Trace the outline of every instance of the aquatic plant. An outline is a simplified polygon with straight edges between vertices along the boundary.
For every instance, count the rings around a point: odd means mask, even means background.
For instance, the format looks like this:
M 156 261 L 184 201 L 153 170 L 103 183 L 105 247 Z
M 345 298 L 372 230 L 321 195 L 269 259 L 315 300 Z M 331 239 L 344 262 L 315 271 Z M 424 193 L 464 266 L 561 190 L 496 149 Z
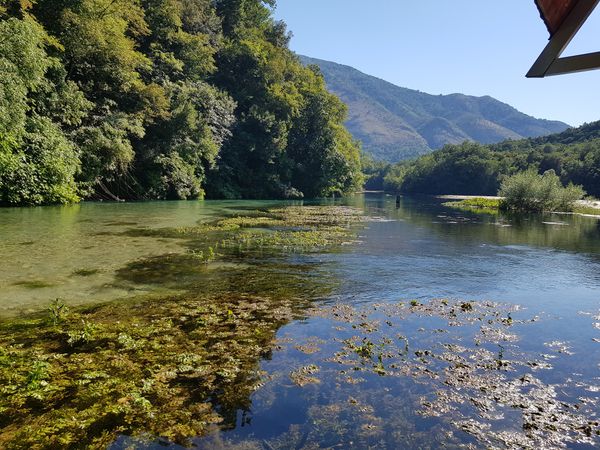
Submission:
M 96 326 L 92 323 L 81 318 L 81 326 L 73 330 L 67 331 L 66 333 L 68 337 L 67 342 L 70 346 L 74 347 L 80 345 L 90 343 L 94 335 L 96 330 Z
M 87 277 L 95 275 L 101 271 L 98 269 L 78 269 L 73 272 L 73 276 L 74 275 L 82 277 Z
M 248 409 L 250 395 L 263 381 L 258 362 L 272 352 L 276 331 L 307 308 L 314 294 L 330 292 L 333 280 L 322 277 L 306 278 L 306 274 L 318 268 L 297 263 L 286 266 L 281 261 L 271 267 L 267 260 L 247 268 L 214 271 L 214 276 L 205 263 L 217 258 L 228 260 L 257 251 L 270 251 L 281 254 L 338 244 L 352 239 L 353 233 L 348 224 L 363 221 L 362 215 L 348 208 L 335 208 L 336 214 L 326 212 L 327 208 L 313 208 L 303 211 L 280 209 L 257 213 L 249 220 L 236 219 L 237 224 L 252 225 L 234 229 L 231 223 L 214 223 L 191 228 L 154 230 L 153 235 L 183 240 L 188 249 L 186 253 L 165 255 L 137 261 L 120 271 L 117 278 L 140 284 L 155 282 L 181 289 L 181 295 L 140 297 L 84 308 L 72 308 L 68 314 L 64 301 L 56 299 L 49 308 L 50 319 L 33 317 L 0 322 L 0 448 L 104 448 L 119 435 L 155 436 L 186 445 L 192 437 L 204 435 L 214 423 L 226 427 L 235 423 L 237 409 Z M 299 370 L 297 381 L 308 382 L 318 371 L 311 367 Z M 272 230 L 273 220 L 277 220 L 277 230 Z M 305 289 L 312 295 L 302 295 Z M 134 229 L 147 234 L 151 231 Z
M 259 297 L 185 297 L 105 305 L 71 313 L 62 323 L 61 331 L 57 333 L 41 320 L 24 335 L 0 325 L 0 409 L 3 414 L 0 431 L 0 446 L 27 448 L 62 448 L 82 445 L 100 447 L 114 439 L 118 433 L 133 434 L 144 432 L 186 444 L 187 438 L 203 434 L 211 423 L 223 422 L 224 418 L 211 407 L 210 401 L 217 401 L 225 409 L 238 407 L 259 382 L 257 362 L 270 347 L 276 329 L 291 317 L 293 300 L 278 302 Z
M 545 383 L 531 372 L 552 367 L 543 361 L 543 355 L 525 353 L 513 343 L 520 339 L 511 329 L 534 323 L 536 319 L 514 319 L 518 307 L 487 302 L 436 299 L 419 305 L 403 302 L 354 307 L 344 304 L 312 309 L 316 317 L 329 320 L 336 334 L 353 333 L 350 339 L 336 339 L 337 344 L 309 361 L 320 367 L 319 378 L 321 383 L 334 377 L 339 385 L 335 390 L 357 394 L 354 383 L 371 383 L 363 388 L 365 399 L 378 390 L 373 376 L 397 379 L 407 392 L 401 400 L 425 418 L 439 418 L 446 425 L 465 432 L 476 440 L 477 447 L 506 448 L 564 447 L 571 443 L 597 445 L 600 441 L 600 424 L 597 418 L 598 397 L 581 398 L 576 394 L 579 383 L 569 380 L 557 386 Z M 395 410 L 381 411 L 379 400 L 371 403 L 373 409 L 386 417 L 386 422 L 377 424 L 374 429 L 384 436 L 388 420 L 393 420 Z M 422 327 L 429 322 L 438 323 L 446 320 L 448 325 L 439 329 Z M 345 429 L 343 439 L 358 439 L 357 432 Z M 409 392 L 419 385 L 423 386 L 416 398 L 410 401 Z M 411 330 L 408 334 L 396 335 L 388 331 L 400 328 Z M 564 352 L 564 343 L 548 343 L 558 352 Z M 511 423 L 518 426 L 507 425 L 505 417 L 511 417 Z M 310 435 L 319 443 L 321 439 L 309 431 Z M 417 350 L 409 353 L 409 342 Z M 588 392 L 597 392 L 591 385 Z M 389 446 L 398 441 L 389 440 Z M 567 399 L 564 392 L 572 395 Z
M 62 322 L 65 318 L 68 313 L 69 309 L 65 302 L 61 298 L 57 298 L 53 300 L 48 308 L 49 316 L 50 319 L 55 326 Z
M 502 199 L 496 198 L 474 197 L 476 198 L 469 198 L 457 201 L 446 202 L 441 205 L 465 211 L 493 214 L 497 215 L 502 203 Z
M 215 259 L 216 254 L 212 246 L 210 246 L 205 250 L 195 250 L 193 249 L 188 252 L 192 257 L 194 259 L 202 263 L 203 264 L 207 264 L 211 261 Z

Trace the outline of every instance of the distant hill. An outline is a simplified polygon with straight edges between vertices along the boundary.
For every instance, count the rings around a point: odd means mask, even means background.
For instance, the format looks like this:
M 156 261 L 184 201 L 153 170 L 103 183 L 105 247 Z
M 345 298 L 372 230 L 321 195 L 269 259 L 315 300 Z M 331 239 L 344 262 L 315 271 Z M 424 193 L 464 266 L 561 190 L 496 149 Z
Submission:
M 349 106 L 349 118 L 346 124 L 354 137 L 362 141 L 364 150 L 378 159 L 390 162 L 396 162 L 418 156 L 440 148 L 446 144 L 455 144 L 469 140 L 487 144 L 505 140 L 542 136 L 566 130 L 570 126 L 562 122 L 538 119 L 520 112 L 514 108 L 489 96 L 477 97 L 460 94 L 442 95 L 433 95 L 401 87 L 361 72 L 351 67 L 300 55 L 303 64 L 315 64 L 319 66 L 325 78 L 329 90 L 338 95 Z
M 511 148 L 521 149 L 526 152 L 532 147 L 547 144 L 560 144 L 567 145 L 578 144 L 600 139 L 600 121 L 587 123 L 577 128 L 570 128 L 562 132 L 538 137 L 525 139 L 517 142 L 508 142 L 490 146 L 492 150 L 502 149 L 507 146 Z
M 396 192 L 431 194 L 495 195 L 506 177 L 529 169 L 541 174 L 551 170 L 557 175 L 565 186 L 571 183 L 582 186 L 589 195 L 600 197 L 600 120 L 548 136 L 515 140 L 508 140 L 493 144 L 464 143 L 459 145 L 449 145 L 430 154 L 422 156 L 411 161 L 388 165 L 381 163 L 365 164 L 366 172 L 369 176 L 368 189 L 383 189 Z

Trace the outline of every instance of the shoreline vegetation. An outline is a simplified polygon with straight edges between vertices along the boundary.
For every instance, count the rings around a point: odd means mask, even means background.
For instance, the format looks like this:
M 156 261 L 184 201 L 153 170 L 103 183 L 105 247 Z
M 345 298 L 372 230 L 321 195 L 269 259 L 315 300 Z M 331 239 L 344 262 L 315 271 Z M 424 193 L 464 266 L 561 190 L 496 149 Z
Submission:
M 445 206 L 459 208 L 466 208 L 475 211 L 480 211 L 487 210 L 496 212 L 501 210 L 502 197 L 492 196 L 472 196 L 450 195 L 442 195 L 435 198 L 447 200 L 454 200 L 442 203 Z M 594 199 L 588 200 L 577 200 L 572 211 L 546 211 L 557 214 L 572 214 L 593 217 L 600 217 L 600 201 Z
M 82 0 L 74 2 L 39 0 L 0 2 L 0 205 L 14 206 L 71 203 L 84 199 L 109 200 L 276 198 L 310 198 L 350 192 L 362 184 L 358 144 L 343 125 L 348 108 L 328 90 L 317 66 L 305 67 L 288 46 L 291 35 L 283 22 L 273 19 L 274 0 Z
M 472 196 L 450 195 L 442 195 L 435 197 L 444 200 L 453 200 L 442 203 L 445 206 L 461 209 L 466 209 L 475 212 L 489 212 L 496 213 L 501 210 L 502 197 L 492 196 Z M 600 201 L 594 199 L 588 200 L 577 200 L 572 211 L 548 211 L 557 214 L 572 214 L 590 217 L 596 217 L 600 218 Z
M 444 205 L 466 209 L 493 211 L 507 211 L 527 213 L 560 212 L 574 212 L 585 205 L 586 211 L 594 209 L 589 206 L 591 202 L 581 204 L 585 192 L 581 187 L 570 184 L 566 187 L 562 186 L 559 177 L 551 170 L 540 175 L 531 170 L 505 178 L 502 184 L 497 197 L 469 197 L 461 199 L 457 202 L 449 202 Z
M 533 174 L 553 173 L 556 177 L 548 177 L 545 181 L 551 190 L 561 187 L 580 186 L 589 196 L 600 197 L 600 121 L 552 135 L 486 145 L 470 142 L 454 145 L 448 145 L 441 149 L 413 160 L 390 164 L 363 156 L 363 168 L 366 178 L 365 188 L 369 190 L 383 190 L 396 193 L 437 195 L 456 194 L 481 197 L 496 196 L 507 179 L 518 176 L 533 180 Z M 544 205 L 541 209 L 556 209 L 556 205 Z M 529 209 L 540 209 L 540 205 L 531 204 Z M 577 194 L 572 189 L 570 195 Z M 581 206 L 595 206 L 590 204 Z
M 0 64 L 6 74 L 0 84 L 0 143 L 0 206 L 73 203 L 81 200 L 224 199 L 292 199 L 340 196 L 357 190 L 365 183 L 365 188 L 415 194 L 461 193 L 471 195 L 495 195 L 506 178 L 531 171 L 541 174 L 553 170 L 563 186 L 581 186 L 589 195 L 600 196 L 600 121 L 547 136 L 487 145 L 470 142 L 447 146 L 432 153 L 393 165 L 375 161 L 360 151 L 360 145 L 344 127 L 348 108 L 328 90 L 318 66 L 305 67 L 289 47 L 290 34 L 283 23 L 272 18 L 275 1 L 195 0 L 87 0 L 66 4 L 51 0 L 31 2 L 14 2 L 0 7 Z

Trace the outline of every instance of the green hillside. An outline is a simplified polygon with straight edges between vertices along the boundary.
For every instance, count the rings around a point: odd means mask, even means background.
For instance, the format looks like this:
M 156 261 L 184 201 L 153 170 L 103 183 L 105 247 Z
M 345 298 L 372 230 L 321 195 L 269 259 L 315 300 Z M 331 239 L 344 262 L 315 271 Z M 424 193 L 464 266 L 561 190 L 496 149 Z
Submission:
M 410 193 L 445 194 L 495 195 L 503 179 L 518 173 L 532 170 L 541 174 L 551 170 L 557 174 L 564 185 L 571 183 L 582 186 L 589 195 L 600 196 L 600 121 L 543 137 L 506 141 L 498 144 L 484 145 L 476 143 L 463 143 L 459 145 L 447 145 L 442 149 L 408 162 L 385 167 L 371 165 L 369 172 L 371 183 L 385 179 L 384 183 L 385 189 Z M 371 188 L 383 187 L 370 185 Z
M 508 139 L 542 136 L 563 131 L 569 126 L 565 123 L 533 118 L 489 96 L 475 97 L 461 94 L 433 95 L 397 86 L 383 80 L 365 74 L 351 67 L 317 59 L 301 56 L 302 63 L 318 65 L 325 78 L 328 88 L 342 99 L 349 106 L 349 118 L 346 124 L 354 137 L 362 141 L 364 150 L 381 160 L 396 162 L 428 153 L 447 144 L 458 144 L 468 140 L 486 144 L 499 142 Z

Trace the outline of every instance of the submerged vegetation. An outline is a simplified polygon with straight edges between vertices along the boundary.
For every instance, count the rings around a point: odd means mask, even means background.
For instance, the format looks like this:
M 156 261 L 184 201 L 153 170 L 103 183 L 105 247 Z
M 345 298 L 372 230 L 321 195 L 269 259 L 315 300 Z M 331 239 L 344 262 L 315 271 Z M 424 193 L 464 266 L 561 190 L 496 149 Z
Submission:
M 555 316 L 478 298 L 430 298 L 430 284 L 408 295 L 390 278 L 364 279 L 383 269 L 365 262 L 382 245 L 386 253 L 414 240 L 403 235 L 374 244 L 365 238 L 379 226 L 386 230 L 406 230 L 409 219 L 418 231 L 410 236 L 435 236 L 439 245 L 432 253 L 446 271 L 448 249 L 465 236 L 455 232 L 442 242 L 438 231 L 478 228 L 471 236 L 476 243 L 501 242 L 501 246 L 476 245 L 467 249 L 478 277 L 485 276 L 480 256 L 499 246 L 506 254 L 499 267 L 514 267 L 525 250 L 507 250 L 506 242 L 536 244 L 533 237 L 569 239 L 590 252 L 589 240 L 598 234 L 595 221 L 579 217 L 589 228 L 568 227 L 564 232 L 526 228 L 534 234 L 494 241 L 491 235 L 520 231 L 515 227 L 463 226 L 455 218 L 469 215 L 440 209 L 421 215 L 410 209 L 398 223 L 365 217 L 360 209 L 336 206 L 253 207 L 184 227 L 152 228 L 143 220 L 104 221 L 119 246 L 123 240 L 158 240 L 167 250 L 121 264 L 111 283 L 139 293 L 131 298 L 80 307 L 63 293 L 42 312 L 0 321 L 0 448 L 148 448 L 175 443 L 200 448 L 288 449 L 293 448 L 397 448 L 401 445 L 413 448 L 557 448 L 600 443 L 596 363 L 598 313 L 577 318 L 590 329 L 575 343 L 566 329 L 556 328 Z M 82 281 L 86 274 L 66 269 L 69 280 Z M 399 277 L 396 255 L 389 277 Z M 389 289 L 373 290 L 383 280 L 392 285 Z M 452 278 L 464 278 L 462 271 L 444 272 Z M 407 258 L 416 258 L 422 247 L 413 247 Z M 495 271 L 488 276 L 505 280 L 507 275 Z M 539 245 L 560 248 L 560 242 L 546 242 Z M 428 271 L 432 263 L 429 254 L 424 257 Z M 418 272 L 407 277 L 420 283 Z M 565 259 L 567 252 L 551 252 Z
M 561 397 L 554 386 L 543 383 L 535 372 L 552 369 L 550 361 L 556 358 L 541 354 L 528 354 L 519 347 L 519 330 L 540 321 L 538 317 L 513 319 L 519 312 L 519 307 L 493 303 L 443 299 L 435 299 L 425 303 L 413 301 L 358 307 L 341 304 L 315 310 L 314 314 L 332 320 L 340 336 L 322 355 L 321 379 L 336 376 L 350 385 L 372 376 L 398 378 L 424 385 L 423 389 L 414 388 L 418 394 L 405 397 L 421 416 L 443 418 L 476 439 L 480 446 L 488 448 L 532 448 L 538 446 L 560 447 L 567 443 L 597 444 L 600 438 L 600 426 L 596 413 L 598 398 L 577 399 L 573 405 Z M 509 431 L 504 429 L 504 419 L 511 415 L 517 424 Z M 381 437 L 386 432 L 387 424 L 374 422 Z M 565 392 L 577 388 L 577 383 L 561 385 Z M 545 344 L 550 348 L 565 346 L 561 342 Z M 594 385 L 588 385 L 588 392 L 594 392 Z M 372 401 L 374 411 L 381 410 Z
M 192 437 L 204 434 L 211 424 L 230 420 L 241 399 L 247 398 L 260 382 L 257 362 L 270 351 L 275 331 L 293 317 L 293 312 L 303 305 L 292 297 L 286 300 L 236 294 L 216 296 L 187 296 L 112 304 L 64 314 L 60 321 L 40 319 L 0 326 L 0 408 L 2 412 L 0 439 L 3 448 L 80 448 L 87 445 L 97 449 L 110 444 L 118 434 L 146 433 L 184 444 Z
M 490 448 L 543 446 L 560 447 L 566 443 L 597 444 L 600 436 L 594 387 L 576 380 L 558 387 L 541 381 L 535 372 L 551 370 L 557 356 L 523 352 L 518 345 L 520 328 L 535 324 L 540 318 L 522 318 L 517 307 L 484 302 L 441 299 L 380 304 L 358 308 L 342 304 L 315 307 L 306 299 L 288 296 L 261 296 L 238 293 L 211 295 L 190 294 L 160 299 L 140 299 L 63 312 L 58 321 L 55 314 L 0 325 L 0 406 L 2 413 L 0 442 L 4 448 L 104 448 L 121 434 L 151 441 L 158 438 L 187 445 L 219 428 L 224 431 L 236 425 L 237 411 L 250 409 L 250 396 L 258 389 L 280 389 L 286 373 L 296 389 L 304 389 L 303 395 L 319 395 L 323 404 L 309 411 L 310 424 L 302 425 L 305 443 L 357 443 L 393 447 L 404 432 L 407 421 L 424 417 L 442 421 Z M 301 341 L 275 338 L 278 328 L 292 320 L 308 317 L 328 321 L 333 334 L 308 335 Z M 303 355 L 300 360 L 289 360 L 278 374 L 261 372 L 259 362 L 276 351 Z M 385 380 L 396 380 L 408 393 L 395 401 L 388 395 L 383 403 L 372 401 L 386 384 Z M 288 448 L 295 431 L 268 440 L 268 448 Z M 426 435 L 412 431 L 407 436 L 412 442 L 433 444 L 444 435 Z M 546 347 L 557 355 L 571 355 L 565 342 L 547 342 Z M 328 411 L 343 422 L 314 420 Z M 511 417 L 521 426 L 507 431 L 504 416 Z M 587 398 L 569 400 L 581 387 L 590 394 Z M 447 442 L 458 448 L 462 439 L 446 434 Z M 248 440 L 248 448 L 265 448 Z M 310 391 L 316 384 L 324 391 Z
M 328 92 L 318 67 L 305 67 L 288 48 L 290 36 L 284 23 L 273 19 L 274 0 L 77 0 L 73 1 L 47 0 L 24 1 L 0 0 L 0 204 L 27 205 L 74 202 L 80 199 L 188 199 L 209 196 L 224 198 L 289 198 L 323 196 L 351 191 L 362 184 L 358 146 L 343 125 L 347 109 L 338 98 Z
M 503 181 L 499 192 L 500 198 L 468 198 L 460 201 L 443 203 L 446 206 L 468 210 L 483 212 L 496 212 L 500 210 L 522 212 L 568 212 L 577 211 L 578 207 L 577 202 L 586 194 L 581 187 L 570 184 L 566 187 L 562 186 L 559 177 L 551 170 L 540 175 L 533 171 L 526 171 L 507 178 Z
M 573 446 L 595 446 L 600 440 L 600 426 L 597 413 L 598 399 L 595 385 L 582 382 L 579 374 L 561 384 L 543 382 L 544 375 L 573 354 L 567 342 L 558 341 L 547 342 L 537 351 L 526 350 L 527 345 L 522 343 L 520 334 L 545 319 L 525 316 L 517 306 L 483 301 L 434 299 L 427 301 L 401 301 L 355 306 L 343 303 L 313 306 L 307 313 L 315 322 L 304 325 L 300 340 L 283 335 L 278 344 L 282 362 L 274 366 L 264 387 L 254 396 L 255 402 L 271 411 L 280 411 L 276 395 L 300 397 L 307 406 L 306 415 L 281 433 L 264 440 L 245 438 L 197 440 L 200 448 L 284 449 L 289 448 L 442 448 L 563 448 Z
M 468 211 L 492 213 L 493 214 L 497 213 L 500 208 L 502 203 L 502 199 L 497 198 L 474 197 L 456 201 L 446 202 L 442 204 L 445 206 L 460 209 Z
M 309 278 L 310 270 L 299 264 L 271 281 L 268 260 L 262 261 L 263 268 L 217 271 L 218 279 L 211 278 L 207 266 L 215 260 L 252 259 L 257 253 L 278 255 L 339 245 L 352 239 L 351 225 L 363 221 L 360 211 L 341 207 L 289 207 L 256 212 L 247 216 L 235 216 L 193 228 L 152 230 L 166 238 L 184 239 L 189 252 L 134 263 L 118 275 L 132 282 L 168 284 L 169 278 L 187 293 L 165 297 L 143 297 L 86 308 L 69 308 L 63 299 L 53 301 L 45 315 L 0 322 L 0 447 L 5 448 L 100 448 L 113 442 L 119 434 L 158 437 L 188 445 L 189 439 L 206 433 L 212 423 L 226 428 L 234 423 L 237 408 L 247 408 L 250 394 L 263 382 L 257 363 L 271 352 L 276 331 L 308 306 L 311 298 L 302 292 L 323 293 L 333 284 Z M 133 229 L 139 233 L 151 230 Z

